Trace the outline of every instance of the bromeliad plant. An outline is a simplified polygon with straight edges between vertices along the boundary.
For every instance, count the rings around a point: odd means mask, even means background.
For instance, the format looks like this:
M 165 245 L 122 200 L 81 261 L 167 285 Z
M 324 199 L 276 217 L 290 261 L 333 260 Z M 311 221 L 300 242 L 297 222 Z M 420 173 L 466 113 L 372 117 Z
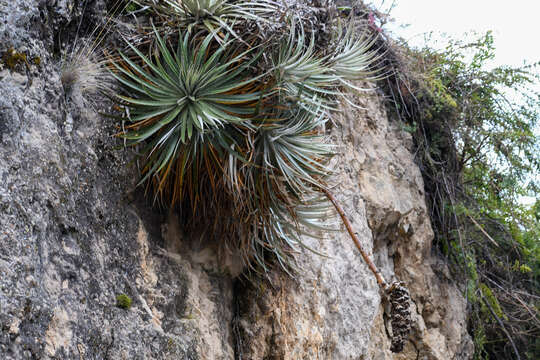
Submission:
M 265 119 L 254 135 L 253 147 L 250 151 L 250 163 L 242 168 L 242 179 L 249 198 L 248 213 L 255 214 L 252 228 L 257 231 L 247 239 L 248 248 L 259 264 L 266 269 L 265 254 L 270 249 L 281 266 L 287 271 L 294 266 L 294 258 L 291 253 L 297 245 L 303 246 L 301 239 L 302 231 L 299 225 L 303 226 L 305 231 L 329 230 L 321 221 L 329 207 L 317 194 L 319 182 L 331 173 L 324 165 L 325 160 L 331 155 L 332 148 L 318 131 L 326 121 L 326 117 L 322 114 L 314 116 L 319 111 L 307 111 L 301 108 L 280 111 L 278 120 Z
M 357 241 L 345 215 L 324 183 L 332 172 L 325 166 L 334 151 L 324 135 L 325 125 L 344 93 L 343 89 L 363 90 L 352 81 L 376 79 L 380 74 L 372 68 L 379 59 L 371 49 L 374 41 L 357 35 L 353 25 L 343 26 L 330 17 L 327 26 L 335 30 L 332 50 L 324 52 L 316 47 L 316 34 L 305 31 L 300 16 L 288 13 L 273 1 L 238 2 L 225 0 L 183 1 L 136 0 L 138 4 L 148 6 L 152 14 L 168 18 L 160 28 L 153 27 L 147 36 L 151 41 L 132 43 L 111 63 L 112 72 L 124 89 L 116 98 L 125 109 L 125 118 L 130 122 L 122 136 L 132 145 L 140 145 L 143 164 L 141 184 L 145 183 L 163 204 L 179 207 L 186 227 L 209 229 L 224 245 L 240 252 L 246 265 L 257 271 L 267 272 L 270 264 L 275 263 L 293 276 L 296 269 L 295 254 L 303 246 L 302 235 L 314 236 L 329 229 L 324 221 L 330 205 L 327 199 L 336 207 L 361 253 L 385 291 L 406 293 L 401 286 L 387 284 Z M 280 22 L 258 32 L 257 22 Z M 254 31 L 249 37 L 237 35 L 247 30 Z M 406 323 L 399 334 L 409 331 Z M 400 316 L 407 318 L 407 306 Z M 171 22 L 179 29 L 171 31 Z
M 204 29 L 209 32 L 217 34 L 221 31 L 228 32 L 238 39 L 240 38 L 235 31 L 236 25 L 245 25 L 245 21 L 267 22 L 269 17 L 274 15 L 278 11 L 279 7 L 278 3 L 270 0 L 238 1 L 224 0 L 131 0 L 135 3 L 144 8 L 150 9 L 154 15 L 162 19 L 166 26 L 178 26 L 189 31 Z M 215 37 L 219 42 L 219 36 Z
M 140 5 L 148 6 L 151 15 L 162 18 L 161 26 L 144 35 L 151 41 L 128 42 L 126 51 L 119 51 L 117 59 L 111 62 L 111 71 L 124 90 L 115 97 L 125 109 L 125 119 L 130 123 L 122 135 L 131 145 L 138 145 L 144 163 L 141 180 L 162 204 L 179 207 L 186 227 L 207 229 L 226 247 L 233 248 L 241 253 L 245 263 L 253 270 L 267 272 L 274 263 L 293 276 L 296 269 L 295 254 L 303 246 L 302 235 L 317 236 L 319 232 L 329 230 L 324 220 L 331 202 L 338 211 L 350 234 L 380 285 L 388 295 L 397 319 L 408 320 L 408 292 L 399 283 L 387 284 L 360 245 L 343 211 L 325 185 L 331 172 L 326 165 L 334 150 L 323 134 L 330 112 L 336 110 L 338 99 L 344 97 L 344 89 L 361 90 L 353 81 L 378 79 L 380 72 L 372 70 L 379 57 L 371 50 L 374 40 L 357 35 L 354 25 L 344 26 L 330 16 L 326 28 L 335 29 L 330 51 L 317 48 L 315 33 L 305 31 L 300 14 L 289 14 L 276 3 L 268 0 L 241 2 L 226 0 L 161 0 L 135 0 Z M 394 351 L 400 351 L 410 323 L 396 322 Z M 253 32 L 247 37 L 238 37 L 238 33 Z M 259 23 L 271 23 L 262 31 Z M 171 32 L 171 24 L 179 28 Z
M 327 57 L 318 55 L 315 50 L 314 36 L 307 38 L 303 28 L 297 19 L 291 20 L 290 34 L 282 39 L 272 61 L 271 66 L 277 90 L 280 96 L 280 102 L 291 103 L 308 111 L 315 110 L 319 111 L 332 110 L 336 95 L 340 94 L 336 90 L 339 83 L 339 75 L 333 73 L 327 61 Z
M 167 14 L 183 19 L 174 24 L 180 28 L 173 33 L 154 27 L 147 36 L 151 41 L 132 43 L 112 62 L 112 73 L 125 90 L 115 98 L 124 106 L 129 124 L 122 136 L 132 145 L 140 145 L 143 163 L 141 184 L 153 189 L 155 199 L 166 205 L 179 206 L 188 224 L 215 229 L 226 245 L 240 250 L 246 264 L 256 263 L 266 272 L 272 255 L 286 271 L 294 269 L 294 254 L 302 245 L 301 234 L 313 234 L 328 229 L 322 221 L 328 206 L 322 190 L 330 171 L 324 166 L 333 152 L 322 133 L 330 111 L 335 109 L 344 85 L 356 88 L 349 81 L 378 76 L 370 68 L 378 59 L 369 49 L 373 42 L 357 35 L 352 26 L 344 27 L 336 22 L 327 25 L 335 28 L 334 50 L 328 55 L 315 48 L 315 33 L 306 33 L 299 16 L 289 15 L 273 1 L 238 2 L 222 0 L 204 1 L 141 0 L 136 2 L 150 7 L 150 14 Z M 255 33 L 240 40 L 232 30 L 253 29 L 253 21 L 280 22 L 275 31 Z
M 246 120 L 255 113 L 255 106 L 262 96 L 256 85 L 257 77 L 245 77 L 250 71 L 250 66 L 257 59 L 257 55 L 252 55 L 253 49 L 243 51 L 228 47 L 229 42 L 216 47 L 211 34 L 204 37 L 190 37 L 188 32 L 179 34 L 176 49 L 172 50 L 154 28 L 157 47 L 153 56 L 147 56 L 130 44 L 131 49 L 139 60 L 130 59 L 125 53 L 119 52 L 122 63 L 113 62 L 115 78 L 129 90 L 130 96 L 118 95 L 118 99 L 130 108 L 128 132 L 123 135 L 131 144 L 146 143 L 143 153 L 147 154 L 141 182 L 152 181 L 156 187 L 156 195 L 172 194 L 171 203 L 180 201 L 183 194 L 183 181 L 185 174 L 193 164 L 201 161 L 201 156 L 235 150 L 237 146 L 232 131 L 224 131 L 228 127 L 234 127 L 236 132 L 247 131 L 252 125 Z

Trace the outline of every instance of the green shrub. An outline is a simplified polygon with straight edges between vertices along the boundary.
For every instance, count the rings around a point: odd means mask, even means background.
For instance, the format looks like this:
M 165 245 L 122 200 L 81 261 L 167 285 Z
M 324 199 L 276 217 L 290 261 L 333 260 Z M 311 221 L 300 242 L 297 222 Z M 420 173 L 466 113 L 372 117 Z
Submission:
M 418 160 L 421 166 L 437 244 L 453 265 L 456 278 L 464 278 L 464 292 L 470 304 L 470 328 L 477 344 L 475 358 L 505 359 L 534 353 L 533 359 L 540 355 L 531 350 L 540 333 L 540 313 L 535 294 L 539 293 L 540 229 L 535 212 L 539 205 L 537 175 L 540 170 L 540 144 L 534 132 L 540 113 L 540 97 L 533 85 L 540 79 L 535 65 L 513 68 L 505 66 L 487 69 L 486 64 L 494 56 L 493 37 L 488 33 L 474 42 L 450 41 L 446 49 L 438 51 L 429 48 L 404 50 L 409 63 L 399 60 L 395 70 L 400 75 L 394 77 L 388 90 L 400 106 L 391 105 L 389 109 L 415 127 L 414 138 Z M 536 198 L 536 204 L 532 206 L 524 203 L 523 197 Z

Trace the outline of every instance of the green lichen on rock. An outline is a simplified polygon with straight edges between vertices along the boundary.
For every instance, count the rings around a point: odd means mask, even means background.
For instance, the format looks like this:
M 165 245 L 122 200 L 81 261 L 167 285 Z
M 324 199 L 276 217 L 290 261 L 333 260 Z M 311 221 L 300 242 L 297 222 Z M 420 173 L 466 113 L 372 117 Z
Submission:
M 27 55 L 26 54 L 22 52 L 18 52 L 12 47 L 10 47 L 4 54 L 2 57 L 2 61 L 7 67 L 8 68 L 13 71 L 19 65 L 25 64 L 28 65 Z
M 116 298 L 116 306 L 123 309 L 130 309 L 130 308 L 132 304 L 132 299 L 128 296 L 125 294 L 118 294 Z

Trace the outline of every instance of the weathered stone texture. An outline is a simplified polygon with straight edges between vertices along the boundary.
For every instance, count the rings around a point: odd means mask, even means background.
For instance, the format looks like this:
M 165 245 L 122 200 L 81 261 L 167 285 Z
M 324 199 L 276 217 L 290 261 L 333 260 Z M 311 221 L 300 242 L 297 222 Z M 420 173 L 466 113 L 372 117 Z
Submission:
M 68 22 L 83 9 L 84 2 L 18 0 L 0 3 L 0 56 L 11 48 L 27 55 L 28 62 L 10 69 L 0 60 L 0 359 L 233 359 L 233 351 L 229 328 L 232 318 L 232 279 L 203 271 L 200 265 L 167 255 L 161 229 L 166 217 L 160 215 L 134 191 L 135 169 L 128 166 L 129 152 L 114 149 L 120 144 L 112 135 L 118 131 L 110 119 L 103 118 L 80 101 L 80 94 L 65 93 L 60 78 L 60 69 L 64 60 L 55 53 L 55 41 L 59 32 L 70 28 Z M 126 294 L 133 299 L 133 307 L 127 311 L 115 306 L 117 294 Z M 86 16 L 97 16 L 103 9 L 103 1 L 87 1 Z M 93 107 L 105 111 L 108 103 L 96 97 Z M 39 65 L 32 60 L 39 56 Z
M 375 91 L 357 98 L 357 104 L 366 110 L 359 110 L 345 103 L 336 115 L 330 141 L 339 145 L 338 155 L 331 161 L 336 172 L 333 192 L 349 217 L 364 247 L 374 258 L 387 281 L 398 279 L 405 281 L 412 294 L 413 329 L 411 339 L 401 354 L 391 354 L 385 315 L 378 286 L 347 233 L 343 231 L 325 236 L 322 240 L 305 240 L 311 247 L 328 255 L 326 259 L 306 252 L 301 257 L 302 274 L 296 283 L 277 275 L 277 288 L 260 290 L 251 287 L 250 301 L 243 301 L 240 321 L 244 342 L 241 347 L 245 359 L 388 359 L 469 359 L 472 355 L 472 343 L 466 332 L 465 315 L 465 300 L 447 278 L 435 275 L 432 269 L 436 260 L 431 255 L 430 247 L 433 236 L 424 199 L 422 178 L 411 153 L 412 141 L 409 135 L 400 129 L 399 124 L 389 122 L 378 95 Z

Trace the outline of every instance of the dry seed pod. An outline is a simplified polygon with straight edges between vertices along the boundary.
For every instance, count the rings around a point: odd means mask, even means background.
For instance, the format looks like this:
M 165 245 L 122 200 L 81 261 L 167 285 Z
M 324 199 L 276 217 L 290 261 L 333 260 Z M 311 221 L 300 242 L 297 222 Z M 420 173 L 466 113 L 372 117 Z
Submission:
M 403 282 L 395 281 L 389 288 L 387 292 L 391 307 L 392 342 L 390 350 L 395 353 L 401 352 L 403 350 L 405 342 L 407 341 L 411 328 L 410 298 L 409 290 L 405 287 Z

